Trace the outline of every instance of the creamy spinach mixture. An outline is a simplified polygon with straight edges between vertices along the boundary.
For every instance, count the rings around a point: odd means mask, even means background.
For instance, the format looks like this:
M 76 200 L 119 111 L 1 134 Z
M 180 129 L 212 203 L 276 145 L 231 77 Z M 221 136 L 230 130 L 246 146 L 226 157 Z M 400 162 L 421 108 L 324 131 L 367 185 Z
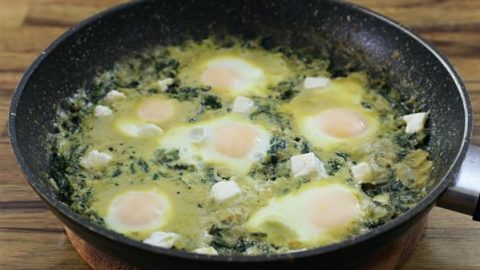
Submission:
M 220 42 L 209 39 L 199 43 L 188 42 L 180 46 L 150 48 L 120 61 L 112 69 L 98 75 L 94 81 L 65 102 L 59 112 L 56 133 L 52 134 L 52 145 L 50 181 L 60 198 L 74 210 L 102 226 L 150 245 L 213 255 L 250 255 L 283 253 L 327 245 L 354 237 L 389 221 L 412 207 L 425 195 L 432 164 L 423 142 L 427 134 L 424 127 L 428 112 L 420 110 L 414 99 L 401 99 L 396 90 L 379 87 L 363 72 L 350 73 L 342 77 L 329 73 L 330 61 L 307 52 L 280 47 L 265 49 L 257 42 Z

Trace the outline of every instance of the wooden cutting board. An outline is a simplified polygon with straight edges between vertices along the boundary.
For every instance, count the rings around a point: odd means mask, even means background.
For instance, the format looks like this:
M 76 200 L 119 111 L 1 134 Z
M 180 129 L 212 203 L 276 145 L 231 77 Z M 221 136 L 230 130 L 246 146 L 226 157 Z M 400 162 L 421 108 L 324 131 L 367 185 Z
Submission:
M 62 224 L 52 215 L 27 184 L 13 157 L 6 130 L 9 104 L 14 89 L 26 68 L 45 47 L 68 28 L 83 19 L 100 11 L 123 1 L 119 0 L 0 0 L 0 253 L 0 269 L 88 269 L 88 266 L 76 252 L 64 232 Z M 395 19 L 418 33 L 433 44 L 450 59 L 461 75 L 469 91 L 474 110 L 475 143 L 480 145 L 480 0 L 354 0 L 353 2 L 369 7 L 378 12 Z M 434 208 L 429 218 L 426 228 L 419 241 L 418 245 L 401 269 L 480 269 L 480 223 L 475 223 L 467 216 L 438 208 Z M 397 257 L 389 262 L 402 260 Z

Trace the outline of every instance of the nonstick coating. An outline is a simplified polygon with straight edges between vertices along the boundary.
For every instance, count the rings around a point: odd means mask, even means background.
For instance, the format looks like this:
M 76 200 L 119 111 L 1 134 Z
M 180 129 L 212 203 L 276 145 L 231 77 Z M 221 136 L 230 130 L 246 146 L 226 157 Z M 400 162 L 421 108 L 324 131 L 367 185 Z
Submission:
M 422 41 L 399 26 L 371 12 L 347 3 L 314 0 L 292 1 L 243 0 L 229 1 L 222 0 L 194 1 L 163 0 L 131 2 L 91 18 L 70 30 L 51 45 L 32 65 L 24 76 L 13 97 L 9 124 L 11 140 L 17 159 L 29 182 L 51 209 L 68 227 L 97 248 L 144 268 L 191 267 L 213 269 L 225 268 L 234 269 L 305 269 L 348 268 L 359 264 L 380 249 L 384 248 L 424 216 L 454 177 L 464 157 L 471 130 L 471 109 L 467 94 L 458 76 L 448 63 Z M 349 63 L 349 70 L 368 69 L 370 73 L 384 76 L 391 86 L 398 89 L 407 96 L 416 95 L 430 112 L 430 136 L 429 145 L 434 163 L 431 192 L 418 206 L 387 224 L 379 227 L 364 235 L 330 246 L 293 254 L 250 257 L 213 257 L 147 246 L 96 226 L 72 211 L 55 197 L 44 181 L 49 164 L 46 141 L 48 133 L 52 131 L 57 105 L 92 78 L 99 70 L 111 68 L 115 61 L 132 52 L 157 44 L 178 44 L 191 37 L 198 40 L 207 37 L 209 33 L 227 33 L 247 38 L 262 36 L 266 47 L 278 44 L 287 44 L 293 47 L 310 44 L 332 53 L 330 71 L 336 71 L 338 66 Z

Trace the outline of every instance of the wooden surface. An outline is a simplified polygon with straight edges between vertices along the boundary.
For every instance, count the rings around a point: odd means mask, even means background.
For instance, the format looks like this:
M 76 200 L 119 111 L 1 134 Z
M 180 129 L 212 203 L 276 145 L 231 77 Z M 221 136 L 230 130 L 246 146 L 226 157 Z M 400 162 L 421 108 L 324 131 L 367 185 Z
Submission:
M 123 1 L 111 0 L 0 0 L 0 198 L 0 269 L 89 269 L 74 250 L 64 233 L 62 226 L 41 202 L 25 181 L 13 157 L 6 132 L 6 123 L 10 98 L 16 85 L 25 69 L 42 49 L 72 25 L 97 12 Z M 418 33 L 433 44 L 450 59 L 461 75 L 470 93 L 475 114 L 474 127 L 476 134 L 473 141 L 480 145 L 480 0 L 354 0 L 353 2 L 369 7 L 400 22 Z M 401 269 L 480 269 L 480 223 L 473 223 L 469 217 L 435 207 L 430 216 L 427 227 L 415 251 Z

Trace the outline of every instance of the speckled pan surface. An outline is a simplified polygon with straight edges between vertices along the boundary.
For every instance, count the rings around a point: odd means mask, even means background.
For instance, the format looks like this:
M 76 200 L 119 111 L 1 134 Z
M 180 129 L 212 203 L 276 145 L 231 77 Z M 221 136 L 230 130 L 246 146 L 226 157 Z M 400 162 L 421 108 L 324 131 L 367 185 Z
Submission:
M 31 66 L 20 83 L 12 101 L 9 130 L 13 147 L 18 160 L 30 183 L 59 218 L 76 233 L 98 248 L 144 268 L 165 267 L 207 267 L 211 269 L 223 268 L 280 269 L 309 269 L 313 264 L 322 268 L 347 268 L 359 264 L 374 252 L 388 244 L 392 238 L 397 237 L 423 216 L 455 175 L 464 156 L 471 132 L 471 109 L 467 94 L 457 74 L 445 60 L 418 38 L 396 25 L 370 12 L 349 4 L 331 1 L 182 1 L 166 0 L 162 1 L 143 1 L 128 3 L 91 18 L 72 29 L 52 44 Z M 48 164 L 48 155 L 45 142 L 47 133 L 51 131 L 56 107 L 64 98 L 69 96 L 102 69 L 108 68 L 120 57 L 153 44 L 178 44 L 189 38 L 202 39 L 211 33 L 227 33 L 249 37 L 262 36 L 266 44 L 289 44 L 294 47 L 306 44 L 315 44 L 332 52 L 332 62 L 340 66 L 346 63 L 346 59 L 355 59 L 350 66 L 351 70 L 366 69 L 385 77 L 390 84 L 408 95 L 418 96 L 430 112 L 431 137 L 429 142 L 435 166 L 433 176 L 435 183 L 430 194 L 415 208 L 390 223 L 379 227 L 366 235 L 339 244 L 298 253 L 265 257 L 211 257 L 149 247 L 93 225 L 83 218 L 69 210 L 64 204 L 54 198 L 44 181 Z

